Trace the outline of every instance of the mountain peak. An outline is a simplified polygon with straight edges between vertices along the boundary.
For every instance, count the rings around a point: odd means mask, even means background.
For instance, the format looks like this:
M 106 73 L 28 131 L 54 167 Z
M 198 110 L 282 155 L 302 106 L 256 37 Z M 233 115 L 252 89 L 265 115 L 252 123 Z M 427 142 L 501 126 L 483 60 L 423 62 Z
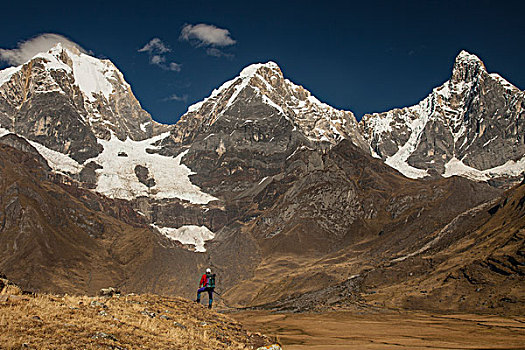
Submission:
M 445 176 L 460 175 L 484 182 L 497 177 L 512 179 L 523 171 L 525 164 L 525 151 L 521 121 L 522 117 L 523 93 L 517 88 L 496 73 L 488 73 L 483 63 L 477 56 L 465 51 L 461 51 L 455 61 L 451 79 L 433 89 L 432 93 L 415 106 L 392 110 L 383 113 L 364 116 L 361 124 L 367 139 L 373 150 L 390 165 L 410 177 L 427 176 L 429 170 Z
M 269 61 L 265 63 L 256 63 L 246 66 L 239 74 L 239 75 L 224 83 L 218 88 L 213 90 L 210 96 L 201 101 L 189 106 L 186 113 L 194 112 L 200 109 L 206 101 L 212 100 L 230 88 L 235 88 L 235 93 L 230 96 L 228 105 L 230 105 L 235 99 L 240 91 L 249 85 L 253 78 L 258 77 L 270 85 L 277 80 L 285 80 L 282 71 L 276 63 L 272 61 Z
M 280 68 L 274 61 L 269 61 L 265 63 L 258 63 L 252 64 L 246 67 L 242 70 L 237 78 L 241 78 L 245 85 L 250 84 L 253 78 L 256 80 L 262 80 L 271 85 L 275 85 L 279 81 L 284 81 L 284 76 Z
M 466 51 L 462 50 L 458 55 L 455 60 L 453 69 L 452 80 L 456 81 L 469 81 L 475 78 L 478 74 L 482 72 L 486 72 L 486 69 L 483 63 L 477 56 Z
M 123 75 L 111 61 L 94 57 L 86 51 L 72 43 L 56 42 L 42 48 L 27 61 L 16 67 L 11 67 L 0 71 L 0 106 L 7 105 L 13 111 L 19 111 L 22 105 L 27 107 L 23 118 L 15 113 L 10 121 L 3 120 L 0 126 L 34 141 L 41 142 L 48 148 L 68 155 L 79 163 L 94 157 L 102 150 L 97 140 L 110 140 L 114 134 L 121 141 L 128 139 L 140 141 L 165 132 L 169 127 L 160 125 L 153 121 L 148 113 L 142 109 Z M 25 96 L 18 99 L 7 98 L 4 96 Z M 42 140 L 44 135 L 56 135 Z M 42 125 L 38 130 L 32 125 Z M 20 90 L 27 91 L 24 95 Z
M 32 60 L 42 58 L 44 59 L 44 65 L 47 70 L 62 70 L 68 73 L 72 73 L 77 84 L 88 100 L 93 101 L 97 99 L 96 95 L 103 95 L 108 101 L 110 95 L 115 89 L 115 84 L 122 85 L 124 90 L 128 90 L 129 86 L 124 80 L 122 75 L 114 64 L 109 60 L 102 60 L 92 56 L 84 52 L 74 45 L 70 45 L 59 42 L 46 52 L 42 52 L 35 55 Z
M 474 54 L 472 54 L 465 50 L 461 50 L 459 54 L 458 54 L 456 58 L 456 62 L 461 61 L 468 61 L 483 64 L 479 57 Z
M 279 66 L 274 62 L 273 61 L 269 61 L 265 63 L 258 63 L 252 64 L 244 68 L 241 72 L 239 76 L 242 78 L 249 77 L 251 77 L 258 73 L 258 72 L 266 70 L 271 70 L 277 72 L 278 72 L 278 74 L 282 76 L 282 73 Z
M 82 54 L 87 54 L 86 52 L 82 50 L 77 46 L 70 44 L 59 42 L 58 42 L 47 51 L 47 53 L 53 54 L 54 53 L 58 53 L 59 54 L 66 50 L 71 53 L 77 56 L 79 56 Z

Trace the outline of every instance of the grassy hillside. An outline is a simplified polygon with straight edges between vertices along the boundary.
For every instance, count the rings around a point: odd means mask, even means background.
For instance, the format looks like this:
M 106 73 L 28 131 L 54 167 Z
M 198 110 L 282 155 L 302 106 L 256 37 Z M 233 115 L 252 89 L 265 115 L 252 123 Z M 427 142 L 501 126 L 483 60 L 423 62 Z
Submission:
M 96 297 L 43 294 L 33 295 L 22 295 L 16 286 L 8 286 L 0 296 L 0 349 L 7 349 L 241 349 L 256 349 L 261 346 L 272 344 L 272 339 L 263 335 L 246 331 L 241 324 L 228 317 L 190 301 L 180 298 L 169 298 L 151 294 L 143 295 L 127 295 L 108 297 Z

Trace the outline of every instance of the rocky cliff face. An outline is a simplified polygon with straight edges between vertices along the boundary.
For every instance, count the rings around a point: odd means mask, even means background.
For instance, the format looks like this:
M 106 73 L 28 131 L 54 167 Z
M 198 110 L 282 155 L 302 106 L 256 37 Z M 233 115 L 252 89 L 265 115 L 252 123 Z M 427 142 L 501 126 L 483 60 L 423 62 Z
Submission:
M 290 125 L 294 131 L 302 134 L 314 143 L 325 143 L 335 144 L 347 137 L 357 144 L 364 145 L 356 127 L 357 123 L 352 112 L 338 110 L 319 101 L 308 91 L 301 86 L 296 85 L 284 77 L 279 67 L 273 61 L 265 64 L 253 64 L 242 70 L 238 77 L 225 83 L 219 88 L 213 91 L 209 97 L 198 103 L 189 107 L 187 112 L 181 119 L 172 133 L 175 143 L 186 144 L 194 140 L 196 136 L 204 134 L 218 122 L 222 124 L 229 123 L 233 126 L 241 127 L 243 123 L 261 125 L 263 120 L 271 123 L 273 119 L 284 119 L 286 124 Z M 256 133 L 257 129 L 250 137 L 255 141 L 269 139 L 273 136 L 268 132 L 272 129 Z M 254 121 L 252 117 L 259 119 Z
M 22 66 L 9 68 L 0 73 L 0 127 L 46 146 L 51 149 L 65 154 L 80 163 L 99 154 L 103 148 L 97 143 L 98 139 L 110 140 L 112 134 L 122 141 L 128 138 L 137 141 L 147 139 L 169 129 L 153 121 L 148 113 L 143 110 L 131 91 L 131 87 L 125 81 L 121 72 L 108 60 L 100 60 L 80 52 L 75 47 L 67 48 L 58 44 L 48 52 L 40 53 Z
M 360 127 L 372 150 L 390 165 L 409 177 L 417 178 L 433 174 L 439 174 L 445 176 L 460 175 L 479 180 L 487 180 L 495 177 L 519 175 L 525 168 L 525 94 L 497 74 L 487 72 L 481 60 L 474 55 L 462 51 L 457 57 L 454 65 L 451 79 L 433 90 L 431 94 L 417 105 L 375 114 L 365 115 L 360 123 Z

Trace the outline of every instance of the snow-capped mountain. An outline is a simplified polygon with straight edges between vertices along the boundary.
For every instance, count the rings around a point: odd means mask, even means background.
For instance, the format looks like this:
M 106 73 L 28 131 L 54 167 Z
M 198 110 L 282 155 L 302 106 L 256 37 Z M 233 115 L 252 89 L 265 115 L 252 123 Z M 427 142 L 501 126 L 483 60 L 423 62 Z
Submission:
M 223 84 L 202 101 L 191 106 L 171 131 L 171 138 L 163 143 L 162 154 L 177 154 L 182 150 L 189 151 L 183 160 L 196 174 L 191 179 L 205 191 L 221 198 L 232 198 L 237 197 L 257 183 L 280 173 L 286 161 L 301 149 L 329 149 L 346 138 L 361 148 L 368 150 L 368 146 L 360 134 L 355 117 L 351 112 L 338 110 L 319 101 L 310 92 L 286 79 L 278 66 L 273 61 L 262 64 L 254 64 L 243 69 L 237 77 Z
M 387 112 L 365 115 L 360 123 L 360 127 L 372 150 L 388 164 L 409 177 L 418 178 L 437 173 L 446 177 L 454 175 L 466 176 L 473 179 L 485 181 L 495 177 L 520 175 L 525 169 L 525 94 L 496 73 L 488 73 L 482 61 L 474 55 L 462 51 L 457 57 L 454 65 L 451 79 L 433 90 L 429 96 L 415 106 L 392 110 Z
M 216 199 L 202 191 L 190 182 L 191 170 L 181 163 L 182 151 L 172 156 L 159 155 L 157 144 L 169 136 L 171 126 L 158 124 L 140 105 L 122 74 L 111 61 L 98 59 L 81 52 L 75 47 L 67 47 L 59 43 L 47 52 L 39 53 L 25 64 L 0 71 L 0 135 L 13 133 L 23 137 L 44 156 L 51 168 L 56 172 L 78 181 L 81 185 L 111 198 L 130 200 L 140 197 L 163 200 L 173 199 L 198 204 L 204 204 Z M 186 237 L 179 237 L 181 241 L 188 243 Z M 203 242 L 192 240 L 193 243 Z
M 410 177 L 426 176 L 430 167 L 447 176 L 458 172 L 472 176 L 466 165 L 476 167 L 476 158 L 489 165 L 477 178 L 484 179 L 499 165 L 505 163 L 503 174 L 514 167 L 514 175 L 523 170 L 521 133 L 520 114 L 523 94 L 500 77 L 486 72 L 480 60 L 464 51 L 458 56 L 452 78 L 417 106 L 365 117 L 359 125 L 351 112 L 338 110 L 319 101 L 310 92 L 286 79 L 275 62 L 249 65 L 238 76 L 223 84 L 202 101 L 191 106 L 175 126 L 159 125 L 142 109 L 120 71 L 108 60 L 99 60 L 75 49 L 58 44 L 50 50 L 37 55 L 24 65 L 0 71 L 0 134 L 13 133 L 26 138 L 46 159 L 52 169 L 79 182 L 84 186 L 111 198 L 130 200 L 161 233 L 204 251 L 204 242 L 214 237 L 232 215 L 228 208 L 232 201 L 249 200 L 262 188 L 282 174 L 285 164 L 299 152 L 307 151 L 313 153 L 307 167 L 312 170 L 322 168 L 315 150 L 326 151 L 346 139 L 367 152 L 379 155 L 390 165 Z M 487 116 L 497 111 L 517 116 L 514 124 L 506 117 L 498 119 L 503 126 L 490 127 Z M 504 145 L 493 152 L 503 152 L 502 158 L 477 156 L 476 146 L 483 151 L 486 145 Z
M 270 61 L 264 64 L 253 64 L 243 69 L 237 77 L 227 82 L 213 91 L 209 97 L 189 107 L 187 113 L 182 116 L 173 132 L 175 140 L 182 143 L 187 143 L 195 138 L 195 131 L 201 132 L 213 126 L 220 119 L 235 119 L 246 124 L 252 123 L 262 124 L 271 119 L 284 119 L 292 126 L 292 130 L 301 133 L 314 143 L 326 143 L 334 145 L 343 139 L 349 139 L 360 146 L 364 146 L 363 139 L 358 132 L 356 119 L 352 112 L 339 110 L 321 102 L 303 87 L 295 84 L 284 77 L 282 71 L 276 63 Z M 260 137 L 266 137 L 263 133 Z
M 90 185 L 97 191 L 112 198 L 130 199 L 147 195 L 162 198 L 174 197 L 197 202 L 208 201 L 213 198 L 200 193 L 189 181 L 190 170 L 179 163 L 181 158 L 167 158 L 154 153 L 154 143 L 167 137 L 170 127 L 153 121 L 150 115 L 142 109 L 120 71 L 108 60 L 101 60 L 83 53 L 74 47 L 66 48 L 59 43 L 47 52 L 38 54 L 22 66 L 9 68 L 0 72 L 0 126 L 2 134 L 15 133 L 28 139 L 46 158 L 53 169 Z M 137 175 L 141 166 L 150 169 L 142 176 Z M 172 181 L 173 175 L 182 181 Z
M 500 164 L 519 164 L 523 156 L 523 94 L 496 75 L 488 74 L 478 59 L 464 52 L 457 58 L 452 79 L 433 91 L 429 97 L 416 106 L 367 117 L 359 125 L 351 112 L 340 111 L 318 101 L 307 90 L 288 81 L 274 62 L 251 65 L 189 109 L 175 126 L 157 125 L 140 106 L 123 77 L 111 62 L 91 57 L 60 44 L 23 65 L 0 71 L 0 189 L 0 248 L 9 253 L 0 256 L 0 268 L 23 279 L 26 286 L 67 291 L 91 291 L 99 285 L 119 284 L 129 291 L 152 291 L 183 294 L 193 293 L 192 277 L 205 265 L 212 265 L 221 278 L 222 295 L 241 305 L 270 302 L 323 289 L 329 294 L 317 294 L 322 303 L 331 292 L 339 306 L 353 292 L 344 286 L 360 284 L 364 291 L 406 280 L 407 271 L 423 277 L 441 262 L 448 275 L 449 254 L 440 258 L 439 253 L 458 246 L 462 253 L 474 242 L 471 234 L 499 210 L 494 201 L 501 189 L 459 177 L 413 180 L 401 175 L 394 167 L 413 177 L 439 173 L 448 176 L 454 162 L 491 171 Z M 522 241 L 515 233 L 524 227 L 512 210 L 502 225 L 512 225 L 501 238 L 510 243 L 502 258 L 492 255 L 491 241 L 475 253 L 488 284 L 513 276 L 506 289 L 484 293 L 484 301 L 502 300 L 524 282 L 519 270 Z M 442 300 L 442 282 L 424 287 Z M 445 282 L 455 302 L 458 281 Z M 468 276 L 461 260 L 454 276 Z M 413 281 L 414 294 L 420 295 L 419 282 Z M 504 277 L 492 278 L 492 273 L 503 269 Z M 289 273 L 296 276 L 290 289 Z M 95 266 L 105 266 L 92 275 Z M 180 247 L 206 254 L 194 254 Z M 496 260 L 499 268 L 489 268 Z
M 59 43 L 47 52 L 39 53 L 23 65 L 6 69 L 0 72 L 0 124 L 3 128 L 26 137 L 56 151 L 66 154 L 80 163 L 99 154 L 103 149 L 96 144 L 98 139 L 109 140 L 113 134 L 122 141 L 127 138 L 138 141 L 150 138 L 168 130 L 168 128 L 153 121 L 148 113 L 142 109 L 120 71 L 108 60 L 101 60 L 83 53 L 74 47 L 65 47 Z
M 219 207 L 206 205 L 196 217 L 195 213 L 198 208 L 185 205 L 183 210 L 173 204 L 153 203 L 141 210 L 156 221 L 164 233 L 171 236 L 182 234 L 178 224 L 172 221 L 176 214 L 193 215 L 200 225 L 204 224 L 211 232 L 192 226 L 192 222 L 184 222 L 188 233 L 207 239 L 224 229 L 228 221 L 243 215 L 246 208 L 260 188 L 267 186 L 273 178 L 281 176 L 286 166 L 296 153 L 306 149 L 312 151 L 329 149 L 346 138 L 363 148 L 368 147 L 359 133 L 355 116 L 350 112 L 337 110 L 319 101 L 303 88 L 285 79 L 279 67 L 273 62 L 251 65 L 242 70 L 239 75 L 212 92 L 210 96 L 189 108 L 172 130 L 171 135 L 158 144 L 158 154 L 170 156 L 184 154 L 182 160 L 194 173 L 190 180 L 204 192 L 220 199 Z M 315 156 L 310 167 L 315 168 L 319 156 Z

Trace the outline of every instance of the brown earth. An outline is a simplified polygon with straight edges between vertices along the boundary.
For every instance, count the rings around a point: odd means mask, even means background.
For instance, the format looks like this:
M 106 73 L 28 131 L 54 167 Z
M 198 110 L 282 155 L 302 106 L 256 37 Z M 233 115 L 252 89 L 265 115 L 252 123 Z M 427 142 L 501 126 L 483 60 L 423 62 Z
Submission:
M 244 283 L 246 294 L 257 292 L 258 284 L 268 283 L 255 297 L 254 307 L 286 311 L 311 311 L 324 312 L 336 309 L 352 309 L 357 305 L 365 305 L 385 309 L 399 309 L 424 310 L 428 312 L 449 312 L 512 315 L 525 315 L 525 183 L 521 183 L 495 200 L 483 203 L 456 216 L 446 226 L 431 233 L 422 239 L 399 245 L 394 238 L 377 245 L 383 237 L 379 237 L 374 241 L 342 250 L 313 262 L 304 257 L 302 261 L 296 256 L 283 255 L 278 259 L 269 259 L 260 265 L 254 278 Z M 244 296 L 239 293 L 236 297 Z
M 231 314 L 232 317 L 241 322 L 250 330 L 257 330 L 277 337 L 285 350 L 297 350 L 308 349 L 325 350 L 348 349 L 516 349 L 525 349 L 525 317 L 506 317 L 487 315 L 461 314 L 436 314 L 409 312 L 372 313 L 355 312 L 305 313 L 300 314 L 290 313 L 270 313 L 266 311 L 246 311 Z
M 287 309 L 301 310 L 324 309 L 327 304 L 347 302 L 349 294 L 355 295 L 352 300 L 359 299 L 365 293 L 376 292 L 379 285 L 396 285 L 406 280 L 404 263 L 410 267 L 409 273 L 424 275 L 436 265 L 412 262 L 422 254 L 414 254 L 414 258 L 395 264 L 391 261 L 418 251 L 429 244 L 430 248 L 424 252 L 431 256 L 448 247 L 452 247 L 492 216 L 486 212 L 491 207 L 483 204 L 498 199 L 502 192 L 482 183 L 476 183 L 460 177 L 417 180 L 408 179 L 378 160 L 367 155 L 349 142 L 342 142 L 325 154 L 316 155 L 307 150 L 299 152 L 289 160 L 289 168 L 285 174 L 263 182 L 244 218 L 238 222 L 238 229 L 224 240 L 220 232 L 209 246 L 213 264 L 225 270 L 233 269 L 243 257 L 224 262 L 220 260 L 221 252 L 242 250 L 232 243 L 232 236 L 243 242 L 255 240 L 254 246 L 258 248 L 245 251 L 245 259 L 259 257 L 253 273 L 235 283 L 225 296 L 233 304 L 273 308 L 289 299 L 297 300 L 296 305 L 287 305 Z M 334 292 L 313 298 L 308 306 L 303 304 L 303 294 L 334 288 Z M 339 287 L 357 276 L 361 277 L 355 291 Z M 491 249 L 489 244 L 477 252 L 480 258 L 490 254 Z M 436 240 L 439 244 L 432 243 L 447 225 L 453 231 Z M 379 271 L 384 274 L 376 279 L 371 278 Z M 403 299 L 404 292 L 401 288 L 398 301 Z M 475 220 L 466 220 L 476 214 Z

